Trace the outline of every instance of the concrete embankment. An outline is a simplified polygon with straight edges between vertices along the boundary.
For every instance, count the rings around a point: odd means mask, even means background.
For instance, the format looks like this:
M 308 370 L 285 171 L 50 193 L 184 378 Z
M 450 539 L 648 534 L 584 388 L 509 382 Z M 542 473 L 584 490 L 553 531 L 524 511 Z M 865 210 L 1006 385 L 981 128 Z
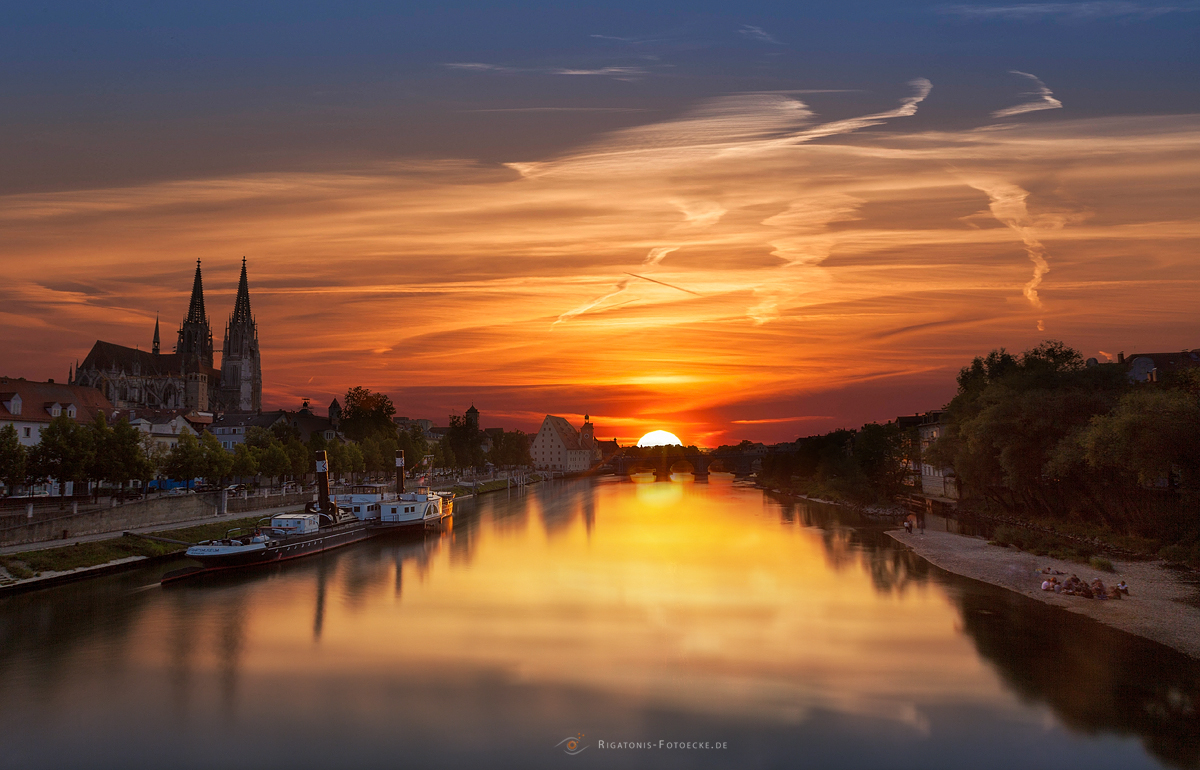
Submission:
M 232 514 L 286 506 L 299 507 L 312 498 L 312 493 L 270 496 L 230 497 L 222 504 L 219 491 L 209 493 L 159 497 L 107 507 L 95 508 L 74 513 L 68 506 L 62 510 L 46 509 L 35 511 L 32 517 L 23 512 L 13 512 L 0 516 L 0 546 L 31 545 L 63 540 L 73 542 L 82 537 L 144 528 L 170 526 L 223 513 Z
M 1085 615 L 1105 625 L 1158 642 L 1200 660 L 1200 609 L 1195 605 L 1198 592 L 1195 574 L 1168 568 L 1163 562 L 1113 561 L 1115 573 L 1103 572 L 1078 563 L 1022 552 L 1013 547 L 992 546 L 982 538 L 926 530 L 925 534 L 909 534 L 900 529 L 887 533 L 936 566 L 952 573 L 998 586 L 1074 613 Z M 1040 585 L 1046 576 L 1039 571 L 1047 567 L 1089 581 L 1097 577 L 1107 584 L 1123 579 L 1129 584 L 1130 595 L 1120 600 L 1100 600 L 1068 596 L 1040 590 Z
M 34 590 L 139 567 L 155 561 L 179 558 L 183 543 L 176 538 L 168 538 L 169 542 L 180 543 L 180 547 L 169 553 L 158 555 L 134 555 L 122 558 L 110 558 L 119 550 L 110 547 L 120 542 L 137 543 L 136 537 L 131 540 L 127 536 L 154 533 L 161 537 L 148 539 L 162 541 L 161 536 L 187 531 L 195 527 L 215 528 L 215 533 L 211 532 L 203 537 L 220 536 L 229 525 L 245 526 L 239 522 L 254 521 L 261 517 L 294 510 L 295 506 L 290 505 L 255 511 L 249 518 L 242 513 L 235 513 L 218 516 L 207 516 L 185 521 L 173 522 L 172 529 L 164 531 L 161 525 L 152 524 L 129 529 L 119 535 L 109 532 L 80 537 L 67 543 L 58 541 L 0 548 L 0 593 L 7 593 Z M 32 577 L 14 578 L 3 565 L 13 561 L 20 565 L 26 561 L 23 556 L 58 551 L 78 551 L 81 546 L 98 545 L 109 558 L 99 563 L 62 570 L 44 569 Z M 74 555 L 66 560 L 94 559 L 97 553 L 93 552 Z

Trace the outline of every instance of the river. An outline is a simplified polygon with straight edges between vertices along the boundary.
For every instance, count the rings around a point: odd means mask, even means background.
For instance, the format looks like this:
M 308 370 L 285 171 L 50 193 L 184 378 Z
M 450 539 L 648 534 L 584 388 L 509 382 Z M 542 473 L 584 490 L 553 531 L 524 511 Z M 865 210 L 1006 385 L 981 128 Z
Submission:
M 502 767 L 1123 768 L 1200 767 L 1200 664 L 1171 650 L 1003 590 L 947 574 L 899 547 L 876 525 L 837 508 L 773 497 L 751 487 L 558 481 L 459 502 L 450 531 L 371 541 L 273 568 L 162 588 L 156 580 L 172 563 L 0 599 L 0 768 L 481 768 Z

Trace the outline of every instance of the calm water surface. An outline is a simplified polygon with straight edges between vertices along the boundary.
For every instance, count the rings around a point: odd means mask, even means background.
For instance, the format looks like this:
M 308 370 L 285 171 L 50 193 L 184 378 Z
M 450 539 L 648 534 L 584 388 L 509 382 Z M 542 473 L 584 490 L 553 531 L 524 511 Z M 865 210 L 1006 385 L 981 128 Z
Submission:
M 946 574 L 893 545 L 879 528 L 835 509 L 774 499 L 752 488 L 555 481 L 509 497 L 502 493 L 458 505 L 452 531 L 406 539 L 377 540 L 280 567 L 163 589 L 155 582 L 172 564 L 0 600 L 0 766 L 13 768 L 502 767 L 1124 768 L 1200 766 L 1200 667 L 1177 653 L 1016 595 Z M 725 743 L 724 749 L 658 749 L 658 741 Z M 648 743 L 649 749 L 600 749 L 598 741 Z M 563 739 L 581 736 L 582 754 L 567 756 Z

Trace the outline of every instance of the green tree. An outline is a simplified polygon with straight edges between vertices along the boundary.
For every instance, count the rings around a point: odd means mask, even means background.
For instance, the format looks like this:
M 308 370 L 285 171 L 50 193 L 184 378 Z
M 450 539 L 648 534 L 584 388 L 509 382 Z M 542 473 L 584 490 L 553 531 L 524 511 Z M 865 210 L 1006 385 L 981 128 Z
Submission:
M 959 392 L 949 406 L 946 433 L 926 452 L 929 463 L 954 467 L 964 497 L 985 500 L 1010 512 L 1057 516 L 1089 504 L 1095 509 L 1092 488 L 1080 462 L 1062 449 L 1094 416 L 1108 411 L 1128 386 L 1123 371 L 1116 367 L 1084 368 L 1081 354 L 1056 341 L 1046 341 L 1016 358 L 1001 349 L 976 359 L 959 373 Z
M 278 439 L 274 436 L 270 430 L 257 426 L 251 426 L 246 430 L 244 442 L 250 449 L 257 449 L 264 450 L 271 446 L 272 443 L 278 443 Z
M 103 412 L 98 410 L 95 415 L 93 420 L 87 427 L 92 448 L 92 460 L 88 473 L 88 477 L 103 482 L 117 482 L 120 475 L 119 459 L 115 455 L 113 443 L 113 431 L 108 426 Z M 98 485 L 95 494 L 99 494 Z
M 435 467 L 448 469 L 458 467 L 457 459 L 446 435 L 443 435 L 441 439 L 433 446 L 434 462 Z
M 204 465 L 203 476 L 211 483 L 222 484 L 230 473 L 233 463 L 233 456 L 227 452 L 213 433 L 206 431 L 200 435 L 200 446 L 204 456 Z
M 9 495 L 13 494 L 18 486 L 24 483 L 26 477 L 27 449 L 20 443 L 18 434 L 14 426 L 9 423 L 0 428 L 0 480 L 5 484 Z
M 397 438 L 395 449 L 404 450 L 407 466 L 410 472 L 415 469 L 425 456 L 430 453 L 429 443 L 420 427 L 414 424 L 409 430 L 400 432 Z M 392 454 L 392 467 L 394 467 L 394 450 Z
M 364 472 L 366 469 L 363 454 L 358 444 L 351 443 L 346 445 L 343 457 L 344 468 L 346 472 L 353 474 Z
M 384 457 L 384 453 L 379 441 L 369 436 L 360 442 L 360 449 L 366 471 L 374 473 L 383 471 L 388 467 Z
M 317 451 L 328 450 L 328 442 L 320 432 L 313 432 L 310 436 L 307 446 L 311 463 Z
M 275 479 L 289 472 L 291 468 L 291 462 L 285 449 L 278 441 L 275 441 L 265 449 L 256 451 L 256 458 L 258 463 L 259 471 L 272 479 L 271 485 L 275 486 Z
M 490 458 L 493 464 L 500 467 L 512 467 L 532 465 L 530 454 L 531 439 L 528 435 L 520 431 L 506 431 L 500 433 L 494 440 Z
M 449 429 L 445 437 L 455 461 L 456 467 L 481 467 L 484 462 L 484 453 L 482 448 L 483 438 L 482 432 L 464 416 L 451 416 Z
M 396 436 L 397 428 L 392 419 L 396 411 L 389 397 L 381 393 L 375 393 L 364 387 L 359 386 L 348 389 L 344 401 L 340 429 L 346 437 L 354 441 L 361 441 L 369 436 L 379 437 Z
M 1200 489 L 1200 404 L 1195 397 L 1183 390 L 1138 390 L 1125 395 L 1110 413 L 1094 417 L 1078 439 L 1091 468 L 1108 472 L 1126 472 L 1135 477 L 1138 484 L 1148 486 L 1164 482 L 1173 487 L 1177 476 L 1182 487 L 1188 489 Z
M 289 459 L 290 467 L 289 472 L 295 480 L 302 480 L 306 474 L 313 471 L 312 451 L 295 436 L 287 441 L 284 447 Z
M 40 443 L 34 448 L 30 459 L 34 478 L 40 479 L 53 479 L 62 484 L 68 481 L 79 483 L 88 480 L 94 458 L 94 448 L 90 430 L 65 414 L 54 417 L 42 432 Z
M 142 432 L 130 424 L 127 418 L 121 417 L 112 428 L 108 446 L 113 465 L 113 480 L 122 483 L 131 480 L 136 480 L 143 483 L 154 477 L 155 469 L 152 459 L 147 453 Z
M 143 455 L 146 459 L 148 466 L 148 478 L 155 478 L 166 473 L 166 467 L 169 455 L 169 450 L 163 443 L 158 441 L 150 433 L 144 433 L 139 436 Z
M 341 441 L 335 440 L 327 443 L 325 449 L 329 465 L 329 471 L 331 478 L 340 478 L 342 475 L 350 472 L 347 466 L 347 445 Z
M 278 420 L 270 426 L 270 431 L 275 438 L 282 444 L 286 446 L 291 439 L 300 439 L 300 430 L 284 420 Z
M 257 460 L 251 450 L 244 444 L 236 444 L 232 460 L 230 474 L 240 478 L 247 478 L 256 476 L 259 471 Z
M 207 469 L 207 458 L 198 438 L 190 432 L 181 433 L 175 446 L 168 451 L 163 471 L 173 480 L 185 482 L 190 488 L 192 480 L 202 476 Z
M 896 423 L 888 423 L 884 425 L 870 423 L 863 426 L 854 437 L 853 456 L 856 463 L 872 485 L 880 499 L 889 500 L 901 491 L 905 475 L 904 456 L 904 445 L 902 431 Z

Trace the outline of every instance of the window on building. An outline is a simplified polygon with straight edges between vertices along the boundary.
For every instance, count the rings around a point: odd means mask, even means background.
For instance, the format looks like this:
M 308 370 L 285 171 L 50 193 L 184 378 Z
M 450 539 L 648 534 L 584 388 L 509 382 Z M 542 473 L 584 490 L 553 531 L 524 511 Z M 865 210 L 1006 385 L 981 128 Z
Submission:
M 29 427 L 25 427 L 24 430 L 24 437 L 26 438 L 30 438 L 31 436 L 31 428 Z

